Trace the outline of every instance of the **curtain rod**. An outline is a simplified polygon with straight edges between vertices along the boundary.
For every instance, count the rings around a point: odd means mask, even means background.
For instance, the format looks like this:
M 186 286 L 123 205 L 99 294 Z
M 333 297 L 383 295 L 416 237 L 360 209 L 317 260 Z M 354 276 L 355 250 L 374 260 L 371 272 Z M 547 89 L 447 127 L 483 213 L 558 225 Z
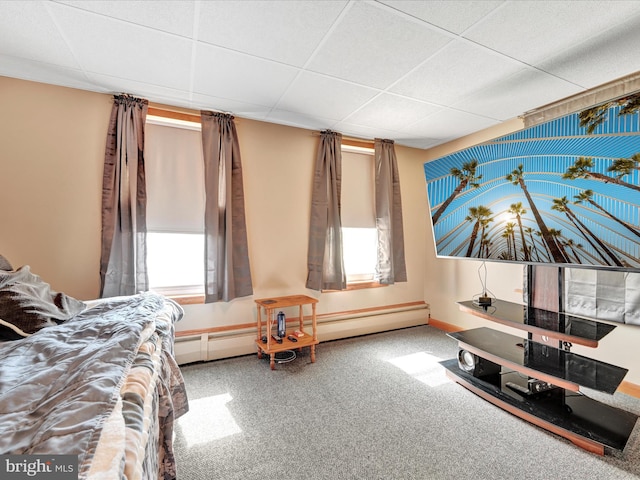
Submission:
M 180 120 L 198 123 L 202 122 L 201 121 L 201 116 L 193 113 L 188 113 L 181 111 L 172 110 L 156 106 L 149 106 L 148 111 L 148 115 L 152 115 L 166 118 L 170 118 L 176 120 Z
M 150 103 L 148 110 L 148 114 L 176 120 L 180 120 L 198 123 L 201 123 L 201 118 L 200 111 L 185 108 L 168 106 L 160 104 Z M 228 112 L 222 112 L 218 110 L 204 109 L 210 111 L 224 113 L 230 113 Z M 237 117 L 234 116 L 234 123 L 240 123 Z
M 348 142 L 357 146 L 363 146 L 369 148 L 375 144 L 374 140 L 355 137 L 345 136 L 343 134 L 342 139 L 343 141 Z M 320 136 L 322 132 L 318 131 L 312 131 L 312 136 Z M 361 143 L 363 145 L 357 145 Z

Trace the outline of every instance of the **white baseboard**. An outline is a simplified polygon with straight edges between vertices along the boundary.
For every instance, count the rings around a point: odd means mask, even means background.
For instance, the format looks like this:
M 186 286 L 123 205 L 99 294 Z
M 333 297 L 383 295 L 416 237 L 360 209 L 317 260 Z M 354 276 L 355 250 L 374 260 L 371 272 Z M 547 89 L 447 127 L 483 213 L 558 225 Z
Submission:
M 420 325 L 428 324 L 428 306 L 387 313 L 338 317 L 319 322 L 317 329 L 320 342 Z M 255 343 L 256 335 L 255 329 L 245 329 L 240 331 L 234 331 L 214 334 L 210 333 L 188 337 L 180 337 L 176 339 L 175 348 L 176 359 L 180 365 L 194 362 L 214 360 L 256 353 L 256 347 Z M 305 330 L 311 330 L 309 325 Z

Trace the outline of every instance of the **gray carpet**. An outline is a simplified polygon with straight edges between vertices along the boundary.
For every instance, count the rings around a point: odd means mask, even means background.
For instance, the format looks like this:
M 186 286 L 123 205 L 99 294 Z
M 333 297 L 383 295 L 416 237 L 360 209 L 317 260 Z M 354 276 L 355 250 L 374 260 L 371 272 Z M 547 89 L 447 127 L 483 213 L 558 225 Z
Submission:
M 457 343 L 432 326 L 417 327 L 319 344 L 317 348 L 317 362 L 311 365 L 307 348 L 291 363 L 276 365 L 276 371 L 270 371 L 267 357 L 260 360 L 254 355 L 184 366 L 183 370 L 192 410 L 177 423 L 175 445 L 180 480 L 339 479 L 603 479 L 640 479 L 640 421 L 636 426 L 624 452 L 602 457 L 591 454 L 558 437 L 501 410 L 447 379 L 438 360 L 456 357 Z M 640 400 L 620 394 L 598 397 L 640 415 Z

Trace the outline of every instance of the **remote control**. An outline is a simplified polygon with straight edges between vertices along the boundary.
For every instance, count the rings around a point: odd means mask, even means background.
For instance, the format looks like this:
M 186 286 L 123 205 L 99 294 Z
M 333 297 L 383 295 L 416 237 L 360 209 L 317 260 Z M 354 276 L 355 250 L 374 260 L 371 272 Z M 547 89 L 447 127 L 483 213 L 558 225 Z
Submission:
M 287 337 L 290 341 L 295 342 L 297 342 L 298 341 L 296 337 L 292 335 L 290 335 Z
M 276 335 L 272 335 L 272 337 L 277 343 L 281 344 L 283 342 L 282 338 Z

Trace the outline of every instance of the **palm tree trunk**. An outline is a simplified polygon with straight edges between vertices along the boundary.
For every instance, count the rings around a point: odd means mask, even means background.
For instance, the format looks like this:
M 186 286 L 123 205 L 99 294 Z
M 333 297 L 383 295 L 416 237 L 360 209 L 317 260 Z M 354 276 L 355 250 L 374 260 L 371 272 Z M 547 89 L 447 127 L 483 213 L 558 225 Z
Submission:
M 540 255 L 538 251 L 537 247 L 535 244 L 535 240 L 532 234 L 530 233 L 529 232 L 529 236 L 532 242 L 532 251 L 535 253 L 537 261 L 540 262 L 541 260 Z
M 571 260 L 569 255 L 566 250 L 565 245 L 560 241 L 556 241 L 556 243 L 558 246 L 558 247 L 564 256 L 567 260 L 567 262 L 570 262 Z
M 601 248 L 603 252 L 605 252 L 607 256 L 609 256 L 616 266 L 624 266 L 614 253 L 587 227 L 583 224 L 571 210 L 567 208 L 566 211 L 582 228 L 586 232 L 590 235 Z M 609 263 L 606 258 L 602 255 L 601 255 L 608 265 Z
M 574 247 L 572 246 L 570 246 L 570 248 L 578 264 L 582 264 L 582 263 Z
M 471 256 L 479 228 L 479 222 L 477 221 L 474 225 L 471 236 L 470 235 L 470 240 L 466 256 L 467 257 L 471 258 Z
M 549 231 L 532 199 L 522 178 L 519 179 L 519 184 L 525 195 L 537 223 L 543 239 L 553 259 L 557 263 L 565 263 L 567 262 L 552 236 L 550 235 Z
M 527 246 L 524 231 L 523 229 L 521 220 L 520 215 L 517 215 L 517 220 L 519 227 L 522 242 L 524 254 L 524 260 L 526 261 L 530 261 L 530 257 Z
M 480 234 L 481 241 L 477 256 L 477 258 L 481 258 L 483 252 L 485 236 L 485 228 L 484 224 L 483 224 Z
M 590 199 L 588 199 L 589 203 L 599 209 L 611 218 L 620 224 L 627 229 L 632 233 L 637 236 L 640 237 L 640 232 L 630 226 L 625 222 L 621 220 L 609 212 L 601 206 L 596 202 Z
M 598 247 L 589 237 L 583 228 L 574 220 L 574 216 L 573 212 L 569 210 L 565 210 L 565 214 L 566 214 L 568 218 L 573 224 L 583 237 L 591 246 L 598 254 L 607 265 L 608 263 L 608 259 L 602 251 Z
M 451 195 L 449 196 L 432 217 L 432 222 L 434 226 L 446 209 L 452 202 L 461 191 L 467 186 L 468 180 L 464 179 L 466 180 L 461 181 L 459 185 L 455 188 Z
M 636 191 L 640 191 L 640 186 L 635 185 L 610 176 L 595 172 L 591 172 L 587 172 L 587 174 L 595 179 L 602 181 L 606 183 L 613 183 L 629 188 L 636 190 Z

